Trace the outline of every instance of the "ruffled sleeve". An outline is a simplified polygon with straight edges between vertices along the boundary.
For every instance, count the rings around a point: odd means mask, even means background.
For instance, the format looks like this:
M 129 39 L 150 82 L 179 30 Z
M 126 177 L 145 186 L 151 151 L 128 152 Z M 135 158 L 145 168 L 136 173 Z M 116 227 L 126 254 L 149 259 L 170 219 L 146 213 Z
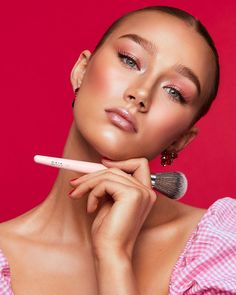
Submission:
M 0 295 L 14 295 L 11 288 L 10 281 L 10 270 L 9 265 L 6 258 L 3 253 L 1 249 L 0 250 Z
M 169 288 L 169 295 L 189 295 L 193 294 L 198 295 L 202 294 L 206 295 L 221 294 L 236 294 L 236 200 L 231 198 L 224 198 L 215 202 L 207 211 L 199 223 L 195 231 L 193 232 L 175 266 L 172 273 Z

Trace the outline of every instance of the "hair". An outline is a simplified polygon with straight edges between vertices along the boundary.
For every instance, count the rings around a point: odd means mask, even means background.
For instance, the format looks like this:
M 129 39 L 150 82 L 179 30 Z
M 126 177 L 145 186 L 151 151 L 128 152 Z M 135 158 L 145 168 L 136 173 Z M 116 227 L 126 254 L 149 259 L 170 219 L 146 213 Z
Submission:
M 195 31 L 201 35 L 212 50 L 214 60 L 215 64 L 215 75 L 214 79 L 213 84 L 208 94 L 193 120 L 192 125 L 208 112 L 210 108 L 212 103 L 216 97 L 218 92 L 220 75 L 219 56 L 213 40 L 205 27 L 199 20 L 189 13 L 180 9 L 174 7 L 164 6 L 148 6 L 143 8 L 129 12 L 123 15 L 111 24 L 105 32 L 102 37 L 97 44 L 94 50 L 92 55 L 94 55 L 98 49 L 102 46 L 108 37 L 120 24 L 130 16 L 137 13 L 137 12 L 152 11 L 162 12 L 176 17 L 184 21 L 195 29 Z

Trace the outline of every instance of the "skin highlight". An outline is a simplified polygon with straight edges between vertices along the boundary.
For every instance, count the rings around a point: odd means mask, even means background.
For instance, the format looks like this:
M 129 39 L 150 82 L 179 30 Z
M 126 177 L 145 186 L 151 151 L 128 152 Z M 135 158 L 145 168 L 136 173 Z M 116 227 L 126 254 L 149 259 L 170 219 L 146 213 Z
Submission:
M 88 64 L 78 96 L 74 111 L 77 115 L 76 123 L 88 142 L 92 139 L 91 144 L 98 149 L 98 141 L 96 144 L 94 133 L 98 135 L 97 140 L 104 142 L 98 152 L 104 156 L 114 160 L 125 159 L 132 157 L 144 157 L 152 159 L 163 150 L 170 148 L 179 151 L 192 140 L 197 133 L 197 127 L 189 128 L 202 103 L 203 98 L 208 89 L 207 77 L 212 76 L 214 65 L 205 70 L 205 64 L 211 57 L 211 51 L 199 34 L 181 20 L 160 13 L 158 18 L 160 25 L 150 28 L 156 20 L 157 14 L 149 12 L 150 20 L 144 24 L 146 13 L 131 17 L 119 26 L 96 53 Z M 122 106 L 126 107 L 140 120 L 140 128 L 138 134 L 125 136 L 120 131 L 116 130 L 121 136 L 117 137 L 113 131 L 113 125 L 96 132 L 96 126 L 90 127 L 92 123 L 90 116 L 80 121 L 84 112 L 90 112 L 91 118 L 105 122 L 102 111 L 100 117 L 94 105 L 98 103 L 105 107 Z M 157 48 L 159 45 L 158 54 L 150 55 L 138 44 L 129 38 L 121 38 L 124 32 L 132 33 L 135 26 L 137 32 L 142 32 L 146 39 L 154 40 Z M 199 78 L 202 90 L 199 97 L 196 84 L 176 69 L 181 69 L 181 64 L 187 64 Z M 126 52 L 130 55 L 137 57 L 142 68 L 132 65 L 127 65 L 127 57 L 119 57 L 119 52 Z M 182 90 L 186 103 L 178 103 L 178 98 L 167 94 L 171 86 L 175 91 Z M 182 44 L 178 44 L 180 36 L 185 44 L 189 44 L 182 53 Z M 138 99 L 144 101 L 145 107 L 139 109 Z M 74 88 L 80 83 L 74 75 Z M 171 19 L 171 24 L 166 27 L 165 19 Z M 198 64 L 194 63 L 200 56 L 204 56 Z M 88 52 L 80 57 L 89 59 Z M 172 22 L 176 22 L 176 30 L 172 26 Z M 146 143 L 145 147 L 141 144 L 142 140 Z M 134 146 L 140 148 L 140 150 L 135 150 Z M 88 126 L 85 131 L 82 126 Z M 133 96 L 138 98 L 132 101 Z M 194 50 L 197 45 L 199 50 Z M 163 18 L 163 28 L 161 24 Z M 92 114 L 93 110 L 97 112 Z M 125 151 L 126 155 L 121 153 Z
M 123 287 L 123 294 L 168 294 L 168 286 L 172 269 L 190 234 L 205 211 L 173 201 L 161 195 L 156 198 L 150 187 L 148 164 L 147 159 L 152 159 L 165 149 L 180 151 L 194 139 L 198 131 L 192 122 L 209 90 L 208 85 L 214 72 L 214 64 L 210 48 L 199 34 L 184 22 L 174 17 L 160 13 L 144 12 L 129 17 L 115 29 L 93 56 L 88 50 L 82 52 L 71 73 L 71 82 L 73 89 L 80 87 L 74 106 L 74 117 L 63 152 L 63 157 L 87 161 L 100 162 L 103 156 L 119 162 L 102 161 L 110 170 L 85 176 L 75 172 L 60 170 L 52 189 L 44 202 L 30 211 L 10 221 L 0 224 L 0 248 L 4 250 L 10 265 L 12 276 L 12 285 L 17 294 L 66 294 L 74 294 L 103 295 Z M 137 132 L 126 132 L 109 121 L 105 108 L 123 107 L 129 110 L 137 121 Z M 107 189 L 120 188 L 112 195 L 119 200 L 114 205 L 108 197 L 104 198 L 103 184 Z M 154 46 L 142 46 L 127 34 L 134 34 L 151 41 Z M 89 186 L 97 189 L 101 200 L 96 205 L 96 198 L 90 193 Z M 186 71 L 187 67 L 198 78 L 200 87 Z M 118 242 L 125 237 L 132 237 L 129 242 L 123 241 L 122 248 Z M 104 217 L 108 218 L 106 227 L 100 226 Z M 76 190 L 67 197 L 72 188 Z M 106 248 L 106 254 L 100 250 Z M 117 285 L 116 281 L 125 283 Z
M 203 116 L 209 111 L 211 105 L 215 99 L 217 95 L 219 85 L 220 75 L 219 55 L 215 45 L 214 41 L 205 26 L 201 22 L 201 21 L 192 15 L 182 10 L 175 7 L 163 6 L 148 6 L 137 10 L 129 12 L 123 15 L 111 24 L 105 32 L 102 37 L 97 44 L 93 52 L 94 55 L 97 50 L 101 47 L 106 40 L 108 36 L 112 34 L 115 29 L 126 19 L 132 15 L 136 15 L 137 13 L 150 12 L 154 12 L 163 13 L 177 18 L 185 22 L 189 26 L 190 26 L 201 36 L 211 49 L 212 56 L 215 66 L 214 76 L 212 85 L 209 88 L 209 92 L 202 105 L 192 122 L 192 126 Z

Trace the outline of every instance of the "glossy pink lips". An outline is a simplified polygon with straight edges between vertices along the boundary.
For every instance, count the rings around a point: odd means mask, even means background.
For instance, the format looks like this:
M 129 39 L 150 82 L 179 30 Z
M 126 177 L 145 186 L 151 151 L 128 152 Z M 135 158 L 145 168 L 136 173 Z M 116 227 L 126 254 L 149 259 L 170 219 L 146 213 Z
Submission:
M 136 122 L 134 117 L 129 113 L 127 109 L 123 108 L 111 108 L 105 110 L 109 119 L 114 125 L 126 131 L 131 132 L 137 132 Z

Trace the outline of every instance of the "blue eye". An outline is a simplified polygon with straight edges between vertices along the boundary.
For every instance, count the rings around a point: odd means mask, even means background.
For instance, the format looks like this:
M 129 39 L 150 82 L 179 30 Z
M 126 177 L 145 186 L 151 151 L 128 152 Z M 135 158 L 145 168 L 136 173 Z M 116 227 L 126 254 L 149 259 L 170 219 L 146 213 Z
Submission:
M 183 96 L 180 92 L 181 91 L 176 90 L 174 87 L 164 86 L 166 87 L 162 87 L 166 90 L 167 93 L 171 98 L 172 99 L 183 104 L 186 103 L 186 102 Z
M 122 62 L 123 63 L 129 67 L 133 69 L 139 69 L 139 68 L 136 61 L 135 60 L 135 59 L 126 54 L 123 54 L 119 52 L 118 55 L 120 59 Z

